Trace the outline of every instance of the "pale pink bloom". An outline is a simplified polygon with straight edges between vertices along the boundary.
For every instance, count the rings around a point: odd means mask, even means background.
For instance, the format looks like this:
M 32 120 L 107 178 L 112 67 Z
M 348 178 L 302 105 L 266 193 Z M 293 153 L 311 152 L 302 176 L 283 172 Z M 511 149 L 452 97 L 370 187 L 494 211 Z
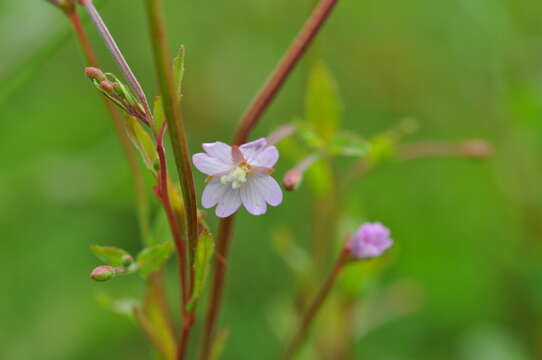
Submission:
M 381 255 L 389 248 L 393 245 L 393 241 L 390 236 L 390 230 L 379 222 L 371 223 L 368 222 L 363 224 L 352 237 L 346 246 L 351 252 L 353 257 L 357 259 L 365 259 L 377 257 Z
M 239 146 L 231 146 L 221 142 L 207 143 L 203 144 L 204 153 L 193 154 L 193 162 L 198 170 L 210 176 L 210 179 L 202 195 L 202 205 L 206 208 L 210 208 L 216 205 L 215 213 L 219 217 L 227 217 L 233 214 L 242 204 L 252 215 L 260 215 L 266 213 L 267 205 L 278 206 L 282 201 L 282 192 L 279 185 L 270 175 L 273 171 L 273 167 L 279 158 L 279 153 L 276 147 L 269 144 L 264 137 L 255 141 Z

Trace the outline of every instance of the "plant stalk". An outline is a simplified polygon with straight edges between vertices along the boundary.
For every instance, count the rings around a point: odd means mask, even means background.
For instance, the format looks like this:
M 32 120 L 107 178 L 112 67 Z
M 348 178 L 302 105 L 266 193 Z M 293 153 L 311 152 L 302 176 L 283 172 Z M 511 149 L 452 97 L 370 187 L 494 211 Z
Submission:
M 277 66 L 244 113 L 234 135 L 234 144 L 241 145 L 247 141 L 252 130 L 272 101 L 309 46 L 330 15 L 338 0 L 321 0 L 312 13 Z M 214 264 L 211 299 L 208 306 L 200 356 L 200 360 L 208 360 L 212 345 L 214 332 L 221 305 L 228 258 L 227 259 L 235 214 L 220 221 L 217 245 L 217 255 Z M 218 249 L 223 249 L 223 255 Z
M 287 346 L 283 358 L 285 360 L 292 359 L 295 355 L 304 341 L 315 318 L 328 296 L 329 296 L 338 276 L 350 258 L 350 251 L 344 247 L 331 272 L 325 281 L 322 287 L 303 316 L 298 329 L 291 341 Z

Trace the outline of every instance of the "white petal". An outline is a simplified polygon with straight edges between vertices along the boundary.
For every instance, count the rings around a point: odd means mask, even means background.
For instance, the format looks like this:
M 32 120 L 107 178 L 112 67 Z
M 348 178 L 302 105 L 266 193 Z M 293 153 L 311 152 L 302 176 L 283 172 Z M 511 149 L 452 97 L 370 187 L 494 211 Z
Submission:
M 278 206 L 282 202 L 283 198 L 282 190 L 279 185 L 274 178 L 268 175 L 261 176 L 257 176 L 249 179 L 253 186 L 257 188 L 259 193 L 263 196 L 266 202 L 273 206 Z
M 233 214 L 241 205 L 241 201 L 239 189 L 233 189 L 229 187 L 220 201 L 219 201 L 215 212 L 217 216 L 222 218 L 227 217 Z
M 212 143 L 204 143 L 202 146 L 205 151 L 212 157 L 216 158 L 227 164 L 233 164 L 231 156 L 231 146 L 226 144 L 222 142 L 216 142 Z
M 232 185 L 226 184 L 222 184 L 218 178 L 214 178 L 212 181 L 207 184 L 203 192 L 202 197 L 202 205 L 206 208 L 210 208 L 214 206 L 223 198 L 225 193 Z
M 229 171 L 233 165 L 225 163 L 219 159 L 212 157 L 205 153 L 198 153 L 193 155 L 192 160 L 197 169 L 205 174 L 212 176 Z
M 268 146 L 262 151 L 256 154 L 251 163 L 253 165 L 266 167 L 270 168 L 273 167 L 279 158 L 279 154 L 278 149 L 274 146 Z
M 248 212 L 254 215 L 261 215 L 265 213 L 267 209 L 267 206 L 263 195 L 253 181 L 248 181 L 240 190 L 240 194 L 242 202 L 244 206 Z
M 246 161 L 251 162 L 253 158 L 267 146 L 267 140 L 264 138 L 260 138 L 260 139 L 244 144 L 240 146 L 240 149 L 244 156 Z

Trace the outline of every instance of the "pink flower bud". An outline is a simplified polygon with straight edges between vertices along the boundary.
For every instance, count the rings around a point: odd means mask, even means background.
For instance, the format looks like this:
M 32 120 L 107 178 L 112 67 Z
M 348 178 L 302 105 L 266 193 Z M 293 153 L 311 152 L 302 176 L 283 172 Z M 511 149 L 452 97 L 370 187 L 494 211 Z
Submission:
M 483 140 L 472 140 L 461 143 L 461 150 L 464 155 L 469 156 L 475 158 L 485 158 L 491 156 L 494 150 L 492 146 L 487 142 Z
M 86 76 L 93 80 L 97 80 L 99 82 L 105 81 L 106 79 L 105 75 L 104 74 L 99 68 L 93 67 L 87 67 L 86 66 L 85 71 Z
M 389 248 L 393 245 L 393 241 L 391 238 L 389 229 L 384 226 L 380 223 L 376 222 L 377 223 L 364 223 L 350 239 L 346 246 L 351 253 L 354 259 L 367 259 L 377 257 L 381 255 Z
M 105 266 L 99 266 L 94 269 L 91 273 L 90 276 L 93 280 L 98 281 L 106 281 L 110 279 L 114 276 L 115 272 L 115 271 L 111 266 L 107 266 L 103 265 Z
M 121 263 L 123 267 L 129 267 L 133 262 L 133 257 L 131 256 L 132 255 L 126 254 L 121 257 Z
M 303 175 L 301 171 L 296 168 L 294 168 L 286 173 L 283 179 L 283 185 L 285 189 L 289 191 L 293 191 L 297 189 L 301 183 L 303 178 Z
M 99 83 L 101 89 L 110 94 L 114 93 L 115 89 L 115 85 L 110 81 L 106 80 L 104 80 Z

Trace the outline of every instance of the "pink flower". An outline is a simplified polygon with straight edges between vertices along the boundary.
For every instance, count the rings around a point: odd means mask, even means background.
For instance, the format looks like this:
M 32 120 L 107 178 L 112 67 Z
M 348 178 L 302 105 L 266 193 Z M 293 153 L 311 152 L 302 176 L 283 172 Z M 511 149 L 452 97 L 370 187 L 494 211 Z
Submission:
M 205 208 L 210 208 L 216 205 L 215 213 L 219 217 L 227 217 L 233 214 L 242 204 L 250 214 L 257 215 L 265 214 L 268 205 L 277 206 L 282 202 L 282 192 L 279 185 L 270 175 L 273 171 L 273 167 L 280 156 L 276 147 L 268 144 L 264 137 L 255 141 L 239 146 L 230 146 L 221 142 L 207 143 L 203 144 L 204 153 L 193 154 L 193 162 L 198 170 L 210 176 L 210 180 L 202 193 L 202 203 Z
M 376 257 L 382 254 L 393 245 L 393 241 L 391 238 L 389 229 L 382 225 L 381 223 L 376 222 L 374 223 L 364 223 L 357 231 L 348 242 L 347 247 L 351 252 L 353 257 L 357 259 L 366 259 Z

